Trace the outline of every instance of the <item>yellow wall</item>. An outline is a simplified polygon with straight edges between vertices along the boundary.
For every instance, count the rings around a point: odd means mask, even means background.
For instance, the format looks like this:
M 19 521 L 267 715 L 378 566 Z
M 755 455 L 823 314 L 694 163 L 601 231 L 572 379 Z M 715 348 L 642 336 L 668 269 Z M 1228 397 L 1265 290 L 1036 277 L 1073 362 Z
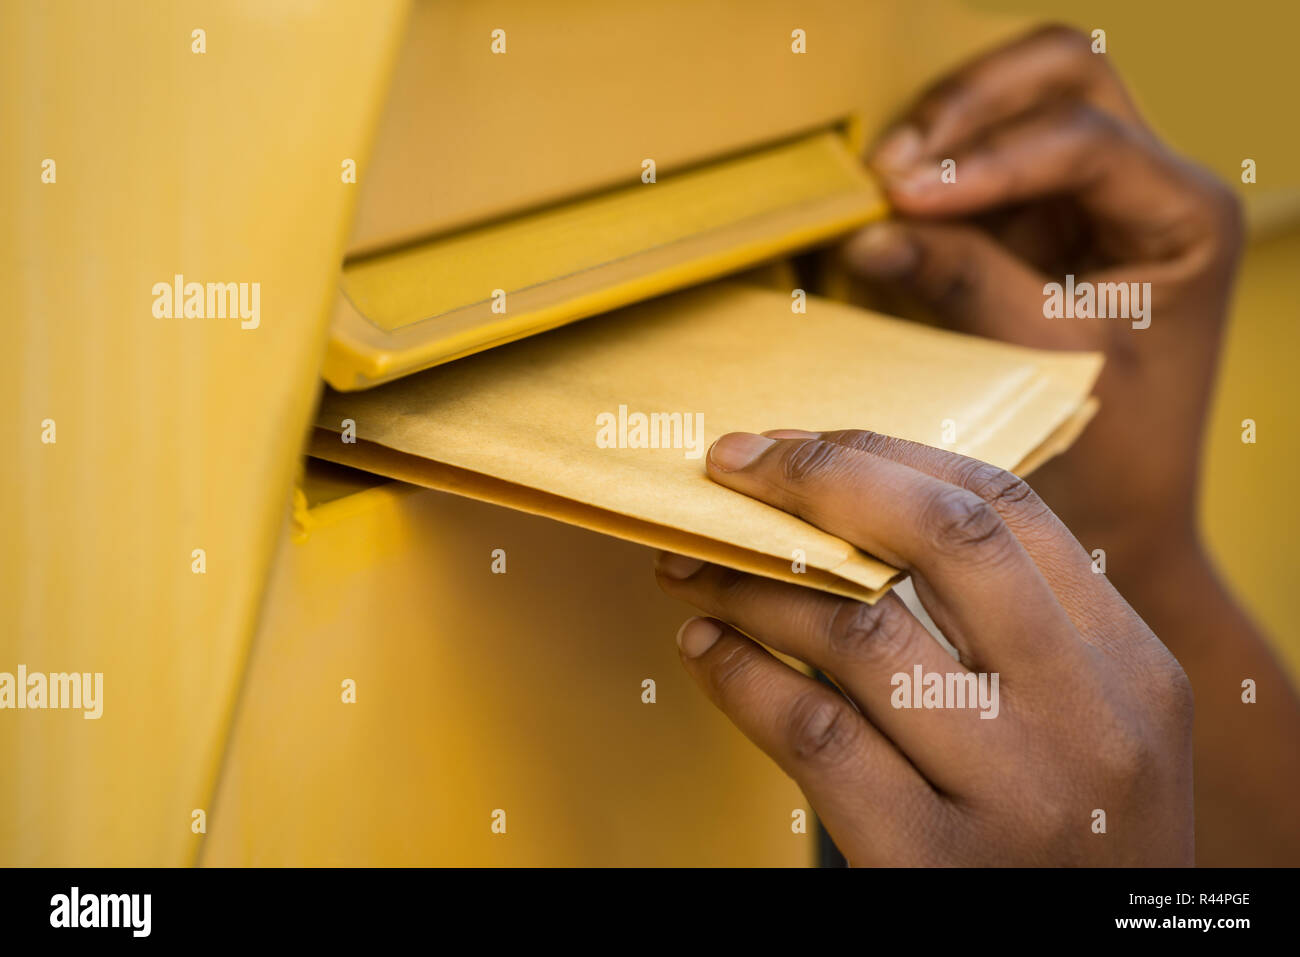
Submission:
M 1297 360 L 1300 355 L 1300 311 L 1294 290 L 1300 255 L 1300 227 L 1255 242 L 1248 249 L 1239 279 L 1236 300 L 1224 348 L 1218 386 L 1209 421 L 1205 452 L 1201 515 L 1207 541 L 1223 573 L 1243 603 L 1270 634 L 1296 681 L 1300 681 L 1300 592 L 1296 585 L 1296 542 L 1300 540 L 1300 511 L 1295 501 L 1296 472 L 1300 465 L 1300 432 L 1295 425 L 1300 401 Z M 1242 420 L 1249 418 L 1257 422 L 1257 443 L 1242 443 Z

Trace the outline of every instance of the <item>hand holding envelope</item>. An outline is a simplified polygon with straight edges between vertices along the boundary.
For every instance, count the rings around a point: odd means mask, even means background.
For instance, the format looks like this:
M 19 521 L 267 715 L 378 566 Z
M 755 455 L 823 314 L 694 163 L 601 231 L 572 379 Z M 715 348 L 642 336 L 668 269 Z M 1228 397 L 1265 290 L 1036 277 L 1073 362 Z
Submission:
M 805 314 L 792 313 L 788 295 L 737 284 L 715 284 L 649 302 L 492 350 L 363 393 L 326 393 L 309 450 L 316 457 L 568 522 L 633 541 L 869 602 L 878 599 L 898 577 L 897 568 L 798 518 L 714 484 L 685 444 L 687 423 L 703 422 L 704 448 L 724 433 L 803 425 L 825 429 L 866 428 L 970 455 L 1002 467 L 1027 470 L 1069 444 L 1093 412 L 1088 395 L 1101 363 L 1093 353 L 1047 353 L 927 328 L 811 297 Z M 625 447 L 610 447 L 608 423 L 643 415 L 646 430 L 624 429 Z M 342 441 L 345 419 L 355 423 L 355 444 Z
M 684 667 L 723 713 L 797 781 L 835 842 L 853 865 L 1189 865 L 1194 862 L 1192 687 L 1178 662 L 1104 576 L 1093 574 L 1089 554 L 1026 483 L 1005 470 L 937 449 L 861 430 L 815 433 L 780 430 L 765 436 L 741 433 L 723 436 L 708 453 L 708 474 L 723 486 L 795 513 L 911 570 L 926 611 L 952 636 L 957 658 L 940 646 L 896 594 L 869 605 L 668 555 L 659 557 L 658 582 L 669 595 L 692 603 L 710 617 L 689 619 L 677 634 Z M 833 680 L 832 687 L 776 658 L 767 648 L 808 664 Z

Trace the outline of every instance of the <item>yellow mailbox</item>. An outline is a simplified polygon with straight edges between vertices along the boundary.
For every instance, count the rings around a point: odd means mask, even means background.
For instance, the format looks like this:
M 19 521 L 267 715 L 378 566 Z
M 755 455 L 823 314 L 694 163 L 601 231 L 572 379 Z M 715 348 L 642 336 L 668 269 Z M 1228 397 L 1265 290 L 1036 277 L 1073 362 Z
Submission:
M 886 212 L 854 156 L 930 77 L 1032 22 L 1026 12 L 993 4 L 680 0 L 648 4 L 390 1 L 327 4 L 4 4 L 2 18 L 5 331 L 1 669 L 102 675 L 101 716 L 30 710 L 0 714 L 0 863 L 30 865 L 812 865 L 817 859 L 816 822 L 798 789 L 686 683 L 671 638 L 687 611 L 654 588 L 648 548 L 553 521 L 307 458 L 304 451 L 322 385 L 355 391 L 687 286 L 724 277 L 789 290 L 791 256 Z M 1211 444 L 1205 516 L 1231 576 L 1267 623 L 1293 622 L 1298 599 L 1261 542 L 1285 542 L 1296 531 L 1234 515 L 1238 485 L 1280 500 L 1299 438 L 1285 436 L 1253 465 L 1230 456 L 1228 433 L 1243 407 L 1281 416 L 1285 402 L 1246 372 L 1246 361 L 1291 363 L 1297 332 L 1285 319 L 1283 279 L 1300 243 L 1295 170 L 1248 196 L 1257 233 L 1238 302 L 1258 323 L 1235 326 Z M 1203 161 L 1229 174 L 1238 158 L 1218 155 L 1183 84 L 1124 54 L 1150 112 Z M 1111 33 L 1154 37 L 1156 14 L 1113 3 L 1104 10 Z M 1256 141 L 1270 157 L 1295 147 L 1293 131 L 1268 129 Z M 1187 14 L 1184 44 L 1226 28 Z M 505 317 L 493 310 L 493 290 L 510 287 L 521 304 Z M 1277 42 L 1240 23 L 1241 48 Z M 1268 82 L 1267 64 L 1241 63 L 1237 75 Z M 637 186 L 662 176 L 654 204 Z M 1235 122 L 1260 120 L 1244 102 Z M 844 295 L 830 274 L 821 291 Z

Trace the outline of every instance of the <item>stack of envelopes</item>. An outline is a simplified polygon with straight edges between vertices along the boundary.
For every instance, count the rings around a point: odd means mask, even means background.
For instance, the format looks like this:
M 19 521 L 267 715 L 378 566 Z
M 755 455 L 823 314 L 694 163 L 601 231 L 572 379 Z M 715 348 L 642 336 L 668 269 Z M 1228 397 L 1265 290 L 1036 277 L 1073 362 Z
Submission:
M 312 455 L 416 484 L 471 497 L 722 564 L 868 601 L 877 600 L 899 576 L 897 570 L 792 515 L 717 485 L 706 476 L 702 451 L 730 431 L 867 429 L 946 448 L 1024 473 L 1070 444 L 1096 408 L 1089 394 L 1102 362 L 1095 354 L 1043 352 L 951 333 L 809 296 L 805 313 L 793 312 L 788 294 L 725 281 L 652 300 L 463 358 L 364 392 L 326 392 L 309 449 Z

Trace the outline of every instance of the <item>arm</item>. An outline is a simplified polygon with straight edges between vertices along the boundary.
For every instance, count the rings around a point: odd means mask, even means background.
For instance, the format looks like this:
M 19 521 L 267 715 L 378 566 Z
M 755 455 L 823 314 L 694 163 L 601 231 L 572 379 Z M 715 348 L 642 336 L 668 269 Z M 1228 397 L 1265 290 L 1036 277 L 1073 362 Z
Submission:
M 1206 554 L 1191 541 L 1181 541 L 1152 554 L 1111 553 L 1111 580 L 1137 611 L 1165 641 L 1187 673 L 1197 698 L 1194 740 L 1197 862 L 1209 866 L 1295 866 L 1300 860 L 1300 830 L 1296 817 L 1296 796 L 1300 791 L 1300 704 L 1269 644 L 1220 580 Z M 1242 703 L 1242 681 L 1249 677 L 1257 683 L 1257 704 Z

